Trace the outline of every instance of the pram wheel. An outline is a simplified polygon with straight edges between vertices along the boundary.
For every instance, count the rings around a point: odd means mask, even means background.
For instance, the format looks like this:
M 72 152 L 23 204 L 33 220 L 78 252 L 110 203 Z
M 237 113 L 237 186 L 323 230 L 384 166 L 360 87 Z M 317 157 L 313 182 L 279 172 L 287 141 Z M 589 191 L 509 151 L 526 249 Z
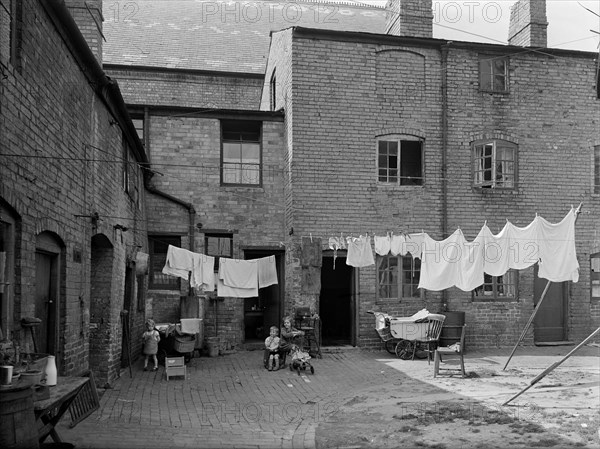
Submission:
M 407 340 L 400 340 L 396 346 L 395 351 L 396 355 L 400 358 L 404 360 L 408 360 L 412 358 L 413 350 L 413 345 L 414 343 Z
M 391 339 L 386 341 L 385 342 L 385 348 L 387 352 L 391 354 L 395 354 L 395 349 L 399 340 L 397 339 Z

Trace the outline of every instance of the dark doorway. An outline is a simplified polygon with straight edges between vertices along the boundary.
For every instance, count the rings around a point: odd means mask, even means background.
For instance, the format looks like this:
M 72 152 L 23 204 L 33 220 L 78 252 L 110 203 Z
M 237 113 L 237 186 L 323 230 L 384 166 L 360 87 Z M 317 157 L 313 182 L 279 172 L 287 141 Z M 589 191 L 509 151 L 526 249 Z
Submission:
M 567 307 L 568 303 L 567 292 L 567 282 L 559 282 L 561 283 L 550 282 L 550 285 L 541 305 L 534 319 L 534 341 L 537 343 L 565 341 L 567 337 L 566 332 L 565 318 L 567 315 Z M 535 276 L 534 285 L 534 304 L 537 305 L 545 288 L 549 281 L 538 277 L 538 266 L 536 265 L 534 269 Z
M 52 234 L 45 232 L 37 235 L 35 258 L 36 267 L 35 284 L 35 316 L 41 320 L 40 325 L 35 329 L 37 352 L 58 356 L 58 315 L 60 295 L 60 265 L 61 245 Z
M 283 265 L 284 261 L 284 252 L 271 250 L 249 249 L 244 251 L 244 258 L 248 260 L 271 256 L 275 256 L 275 262 L 277 273 L 278 284 L 259 289 L 259 296 L 255 298 L 246 298 L 244 301 L 244 337 L 246 343 L 262 341 L 269 335 L 269 327 L 274 326 L 280 327 L 282 317 L 282 301 L 284 297 L 284 269 Z
M 321 288 L 319 313 L 322 325 L 322 346 L 355 345 L 354 318 L 355 314 L 353 296 L 353 268 L 347 265 L 345 256 L 338 256 L 335 261 L 335 270 L 333 255 L 323 254 L 323 262 L 321 272 Z
M 131 336 L 133 316 L 132 315 L 132 298 L 134 290 L 134 282 L 133 269 L 127 266 L 125 275 L 124 296 L 123 310 L 121 314 L 122 326 L 121 368 L 125 368 L 131 364 Z

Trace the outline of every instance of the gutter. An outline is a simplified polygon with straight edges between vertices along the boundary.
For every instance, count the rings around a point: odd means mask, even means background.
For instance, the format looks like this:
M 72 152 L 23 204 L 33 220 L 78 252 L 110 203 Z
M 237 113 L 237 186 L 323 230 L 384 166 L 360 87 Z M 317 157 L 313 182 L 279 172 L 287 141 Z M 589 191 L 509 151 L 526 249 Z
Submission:
M 442 138 L 442 153 L 441 170 L 442 196 L 441 200 L 442 204 L 442 218 L 441 216 L 442 239 L 446 238 L 448 234 L 448 182 L 447 178 L 448 174 L 447 165 L 448 141 L 448 57 L 450 42 L 440 46 L 442 68 L 441 87 L 442 107 L 441 116 Z M 447 289 L 443 289 L 442 293 L 440 310 L 445 311 L 447 302 Z
M 94 91 L 106 105 L 113 118 L 117 121 L 138 161 L 145 163 L 149 162 L 143 146 L 137 134 L 126 107 L 119 88 L 117 82 L 108 77 L 92 52 L 63 0 L 39 0 L 41 4 L 77 63 Z

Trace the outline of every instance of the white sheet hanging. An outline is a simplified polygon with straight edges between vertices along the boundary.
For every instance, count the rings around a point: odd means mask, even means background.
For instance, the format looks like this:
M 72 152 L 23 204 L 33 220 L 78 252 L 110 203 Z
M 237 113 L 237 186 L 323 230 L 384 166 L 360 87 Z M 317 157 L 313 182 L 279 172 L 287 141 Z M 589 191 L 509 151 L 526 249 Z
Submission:
M 575 227 L 576 215 L 573 208 L 560 223 L 553 224 L 539 216 L 539 256 L 540 258 L 538 276 L 553 282 L 558 282 L 569 281 L 578 282 L 579 276 L 579 265 L 577 260 L 575 242 Z

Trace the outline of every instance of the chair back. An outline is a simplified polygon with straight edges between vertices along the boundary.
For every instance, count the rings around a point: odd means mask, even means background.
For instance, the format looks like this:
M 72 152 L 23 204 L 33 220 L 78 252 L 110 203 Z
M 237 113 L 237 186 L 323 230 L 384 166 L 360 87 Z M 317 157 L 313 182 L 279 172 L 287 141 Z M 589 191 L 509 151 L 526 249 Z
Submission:
M 460 351 L 458 352 L 462 353 L 464 350 L 464 343 L 466 331 L 466 324 L 463 324 L 461 332 L 460 343 Z
M 427 316 L 428 322 L 428 328 L 425 341 L 434 342 L 439 340 L 441 333 L 444 321 L 445 321 L 445 315 L 439 314 L 431 314 Z

